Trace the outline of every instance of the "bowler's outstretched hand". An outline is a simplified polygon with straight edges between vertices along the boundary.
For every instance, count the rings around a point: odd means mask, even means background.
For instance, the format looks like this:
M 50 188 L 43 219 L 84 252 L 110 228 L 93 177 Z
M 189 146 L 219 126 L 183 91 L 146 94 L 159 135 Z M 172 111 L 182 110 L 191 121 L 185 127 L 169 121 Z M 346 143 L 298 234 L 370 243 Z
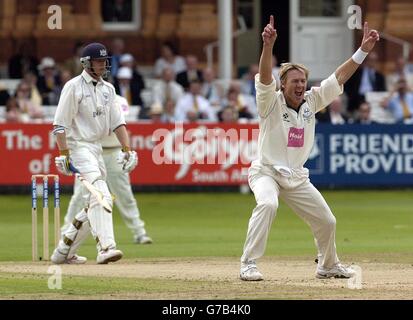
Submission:
M 264 45 L 273 46 L 277 38 L 277 32 L 275 28 L 274 27 L 274 18 L 272 14 L 270 17 L 270 20 L 266 27 L 265 26 L 264 30 L 262 34 L 262 37 Z
M 369 53 L 374 47 L 375 45 L 380 39 L 379 33 L 375 30 L 370 30 L 366 21 L 364 24 L 364 31 L 363 38 L 361 46 L 362 51 Z

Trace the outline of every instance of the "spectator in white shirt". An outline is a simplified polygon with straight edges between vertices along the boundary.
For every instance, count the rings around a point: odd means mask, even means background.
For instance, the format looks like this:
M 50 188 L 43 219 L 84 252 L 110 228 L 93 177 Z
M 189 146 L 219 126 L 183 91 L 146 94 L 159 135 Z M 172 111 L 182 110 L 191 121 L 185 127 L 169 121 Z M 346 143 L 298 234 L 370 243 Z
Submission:
M 406 79 L 408 85 L 410 89 L 413 89 L 413 70 L 410 65 L 408 65 L 406 59 L 405 61 L 404 57 L 399 57 L 395 62 L 395 67 L 393 73 L 387 75 L 386 79 L 387 83 L 387 87 L 389 90 L 393 90 L 397 85 L 398 80 L 402 78 Z
M 23 80 L 27 83 L 28 83 L 31 88 L 30 94 L 31 100 L 34 104 L 38 105 L 42 105 L 42 97 L 37 87 L 37 77 L 35 73 L 31 72 L 28 72 L 24 74 Z M 62 81 L 62 85 L 64 84 Z
M 31 92 L 31 88 L 29 83 L 24 81 L 20 82 L 16 90 L 16 97 L 18 105 L 23 116 L 27 118 L 27 120 L 38 119 L 44 119 L 44 113 L 41 105 L 36 104 L 32 101 L 30 96 Z
M 413 121 L 413 93 L 409 89 L 407 82 L 405 78 L 400 78 L 397 83 L 396 90 L 390 93 L 390 96 L 382 102 L 382 107 L 389 109 L 393 116 L 396 121 L 400 123 L 406 123 L 411 124 Z
M 175 117 L 177 121 L 188 122 L 202 120 L 217 121 L 216 113 L 209 103 L 201 94 L 201 83 L 197 80 L 190 82 L 189 92 L 182 97 L 178 102 L 176 106 L 175 113 Z
M 186 70 L 186 63 L 183 57 L 179 56 L 177 51 L 172 43 L 166 42 L 162 45 L 161 52 L 161 57 L 156 60 L 154 70 L 156 78 L 160 78 L 164 69 L 167 67 L 173 68 L 175 75 Z
M 205 68 L 203 71 L 203 77 L 204 81 L 202 85 L 201 92 L 203 96 L 207 99 L 214 108 L 220 108 L 222 104 L 222 99 L 224 95 L 224 90 L 222 86 L 216 81 L 216 77 L 215 72 L 212 68 Z
M 238 112 L 239 118 L 243 118 L 250 119 L 256 118 L 257 114 L 257 110 L 256 106 L 255 97 L 251 95 L 241 93 L 241 86 L 239 82 L 233 81 L 230 86 L 228 90 L 226 98 L 222 101 L 224 106 L 231 106 L 235 108 Z
M 155 84 L 152 89 L 154 102 L 158 102 L 165 106 L 166 101 L 171 100 L 176 103 L 184 94 L 184 90 L 182 86 L 178 84 L 175 80 L 175 74 L 172 68 L 166 67 L 162 73 L 162 79 Z

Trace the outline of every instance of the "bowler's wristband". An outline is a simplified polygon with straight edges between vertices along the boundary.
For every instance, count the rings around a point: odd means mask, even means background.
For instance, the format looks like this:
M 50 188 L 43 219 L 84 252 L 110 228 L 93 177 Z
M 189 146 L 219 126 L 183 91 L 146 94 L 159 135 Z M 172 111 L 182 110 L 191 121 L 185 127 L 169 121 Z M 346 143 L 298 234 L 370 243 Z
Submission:
M 364 59 L 367 57 L 368 53 L 369 52 L 365 52 L 359 48 L 354 54 L 352 57 L 352 59 L 355 63 L 359 64 L 359 65 L 363 63 Z

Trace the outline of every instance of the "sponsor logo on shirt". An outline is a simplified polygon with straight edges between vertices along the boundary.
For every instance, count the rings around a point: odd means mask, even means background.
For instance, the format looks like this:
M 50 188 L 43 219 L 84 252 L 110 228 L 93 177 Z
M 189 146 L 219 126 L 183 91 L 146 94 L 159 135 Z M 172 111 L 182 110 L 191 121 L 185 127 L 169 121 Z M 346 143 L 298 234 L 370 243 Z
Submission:
M 290 122 L 288 113 L 284 113 L 283 116 L 283 121 L 288 122 Z
M 95 118 L 100 116 L 103 115 L 103 112 L 99 110 L 94 112 L 93 113 L 93 117 Z
M 304 120 L 307 120 L 305 121 L 310 122 L 313 115 L 313 112 L 309 109 L 311 108 L 306 107 L 303 112 L 303 116 Z
M 129 108 L 128 104 L 124 103 L 122 104 L 121 105 L 121 109 L 124 114 L 127 114 L 129 112 Z
M 105 114 L 104 109 L 102 107 L 98 107 L 96 110 L 96 111 L 93 112 L 93 118 L 95 118 L 101 116 Z
M 304 128 L 297 128 L 291 127 L 288 134 L 288 147 L 297 148 L 303 147 L 304 145 Z

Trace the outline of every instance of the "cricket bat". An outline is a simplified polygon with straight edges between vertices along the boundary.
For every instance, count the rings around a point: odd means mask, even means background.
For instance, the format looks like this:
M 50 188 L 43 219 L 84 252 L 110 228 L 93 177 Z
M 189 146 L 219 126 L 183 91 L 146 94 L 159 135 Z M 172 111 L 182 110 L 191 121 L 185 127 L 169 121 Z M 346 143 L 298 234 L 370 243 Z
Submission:
M 76 178 L 84 185 L 93 196 L 95 196 L 98 202 L 104 209 L 106 211 L 109 213 L 112 213 L 112 208 L 104 197 L 102 192 L 99 190 L 83 177 L 77 169 L 71 164 L 70 165 L 70 170 L 74 173 Z

